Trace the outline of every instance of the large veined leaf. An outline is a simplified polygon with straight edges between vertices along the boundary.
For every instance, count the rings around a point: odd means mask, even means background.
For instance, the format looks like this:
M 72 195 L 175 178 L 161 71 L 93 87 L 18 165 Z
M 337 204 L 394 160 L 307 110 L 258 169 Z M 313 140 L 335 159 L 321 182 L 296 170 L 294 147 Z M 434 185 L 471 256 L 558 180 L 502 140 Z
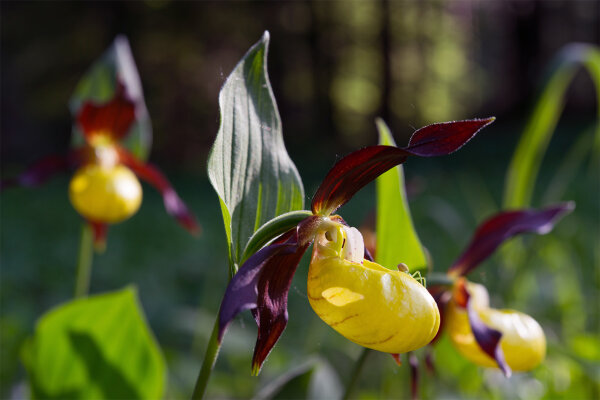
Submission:
M 119 83 L 124 86 L 126 95 L 135 103 L 135 120 L 126 136 L 121 143 L 125 147 L 138 158 L 143 160 L 147 159 L 152 139 L 151 123 L 144 99 L 141 83 L 128 40 L 123 36 L 118 36 L 110 47 L 90 68 L 78 83 L 69 103 L 69 107 L 75 121 L 81 107 L 87 102 L 101 104 L 109 102 L 113 97 Z M 78 146 L 84 142 L 83 133 L 78 125 L 74 122 L 72 144 Z
M 406 264 L 411 272 L 427 269 L 427 259 L 426 254 L 413 225 L 405 188 L 403 165 L 398 165 L 377 178 L 376 182 L 377 204 L 376 233 L 377 241 L 375 258 L 376 262 L 388 268 L 396 269 L 399 262 Z M 383 120 L 377 119 L 376 123 L 378 128 L 380 145 L 396 146 L 389 129 Z
M 219 196 L 227 235 L 233 272 L 237 270 L 244 247 L 254 232 L 271 219 L 286 212 L 303 209 L 304 192 L 302 183 L 296 168 L 285 149 L 280 118 L 267 73 L 267 56 L 269 35 L 266 31 L 261 40 L 251 48 L 233 70 L 220 92 L 219 101 L 221 112 L 221 124 L 208 159 L 208 173 L 211 183 Z
M 600 118 L 600 51 L 596 46 L 585 44 L 571 44 L 564 48 L 557 56 L 552 65 L 543 89 L 532 114 L 527 124 L 510 164 L 506 179 L 504 193 L 504 207 L 514 209 L 530 205 L 536 179 L 543 157 L 564 107 L 565 99 L 565 93 L 579 66 L 583 66 L 589 73 L 592 79 L 598 99 L 598 114 Z M 596 151 L 600 151 L 600 123 L 596 123 L 596 141 L 595 145 Z
M 125 399 L 159 399 L 163 394 L 165 378 L 165 364 L 156 342 L 148 327 L 138 303 L 135 289 L 127 288 L 120 291 L 75 300 L 60 306 L 49 312 L 39 320 L 33 337 L 26 342 L 21 355 L 29 376 L 32 398 Z

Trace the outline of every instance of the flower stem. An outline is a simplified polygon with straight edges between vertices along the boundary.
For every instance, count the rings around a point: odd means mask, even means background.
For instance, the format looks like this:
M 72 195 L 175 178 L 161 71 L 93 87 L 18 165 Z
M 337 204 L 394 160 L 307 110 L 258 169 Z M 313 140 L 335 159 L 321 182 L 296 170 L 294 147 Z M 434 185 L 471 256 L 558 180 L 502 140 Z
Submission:
M 90 224 L 83 223 L 80 239 L 80 245 L 77 262 L 76 277 L 76 282 L 74 296 L 76 298 L 87 296 L 89 289 L 93 257 L 93 233 Z
M 455 279 L 445 274 L 435 273 L 431 273 L 426 276 L 427 287 L 428 286 L 442 285 L 445 286 L 452 286 L 454 283 Z
M 365 362 L 372 350 L 367 348 L 363 348 L 362 352 L 355 364 L 353 369 L 349 380 L 347 384 L 346 389 L 342 398 L 344 400 L 348 400 L 352 394 L 359 376 L 365 363 Z
M 201 369 L 195 385 L 194 391 L 192 395 L 192 400 L 198 400 L 203 398 L 207 384 L 218 355 L 221 344 L 218 340 L 219 324 L 219 319 L 217 316 L 207 347 Z

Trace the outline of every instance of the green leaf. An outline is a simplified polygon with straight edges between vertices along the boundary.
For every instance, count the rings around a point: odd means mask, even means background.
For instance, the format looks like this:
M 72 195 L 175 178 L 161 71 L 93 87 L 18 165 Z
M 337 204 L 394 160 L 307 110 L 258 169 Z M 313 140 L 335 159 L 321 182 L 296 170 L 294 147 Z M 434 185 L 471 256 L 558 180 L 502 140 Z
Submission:
M 272 219 L 263 225 L 252 235 L 245 248 L 240 262 L 243 264 L 247 259 L 276 237 L 286 232 L 308 217 L 313 216 L 312 212 L 305 210 L 298 211 L 293 211 L 281 215 Z
M 405 187 L 403 167 L 399 165 L 380 176 L 376 181 L 377 204 L 376 233 L 377 240 L 375 257 L 376 262 L 388 268 L 396 270 L 399 263 L 407 264 L 410 272 L 423 271 L 427 269 L 427 259 L 425 251 L 414 228 L 407 199 Z M 379 144 L 396 146 L 389 129 L 383 120 L 377 118 L 376 123 L 379 134 Z
M 209 155 L 208 166 L 209 178 L 220 199 L 230 248 L 230 260 L 234 263 L 233 270 L 239 265 L 243 250 L 254 232 L 261 226 L 278 215 L 303 208 L 304 192 L 300 177 L 284 146 L 281 122 L 267 73 L 267 55 L 269 35 L 266 31 L 261 40 L 251 48 L 233 70 L 220 92 L 219 101 L 221 112 L 221 124 L 214 144 Z
M 579 66 L 584 66 L 591 76 L 596 92 L 598 100 L 598 114 L 600 118 L 600 51 L 596 46 L 585 44 L 572 44 L 565 47 L 559 54 L 551 66 L 549 76 L 532 114 L 526 126 L 509 167 L 505 183 L 504 194 L 504 208 L 516 209 L 530 205 L 534 187 L 541 163 L 561 113 L 564 107 L 565 93 Z M 600 153 L 600 124 L 597 124 L 595 150 Z
M 79 82 L 69 102 L 69 107 L 72 115 L 75 120 L 80 108 L 84 103 L 89 101 L 100 104 L 110 101 L 115 93 L 118 81 L 126 87 L 126 93 L 136 104 L 136 119 L 127 135 L 120 143 L 139 159 L 146 160 L 148 156 L 152 139 L 152 131 L 150 119 L 145 103 L 140 79 L 127 38 L 119 35 L 114 41 L 112 45 L 89 69 Z M 72 127 L 73 132 L 72 145 L 78 147 L 84 143 L 83 133 L 75 122 Z
M 22 358 L 28 373 L 33 398 L 128 399 L 157 399 L 162 397 L 165 379 L 165 364 L 157 344 L 148 327 L 138 303 L 135 288 L 126 288 L 119 291 L 76 300 L 62 305 L 49 312 L 39 320 L 33 337 L 26 342 L 22 352 Z

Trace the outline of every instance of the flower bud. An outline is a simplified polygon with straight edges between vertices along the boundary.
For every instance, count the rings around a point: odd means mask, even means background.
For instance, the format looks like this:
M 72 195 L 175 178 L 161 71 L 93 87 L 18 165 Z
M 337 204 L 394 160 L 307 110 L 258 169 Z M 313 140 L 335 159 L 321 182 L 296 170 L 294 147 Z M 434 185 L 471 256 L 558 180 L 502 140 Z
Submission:
M 378 264 L 363 259 L 364 247 L 361 234 L 355 229 L 338 224 L 333 224 L 317 234 L 308 274 L 307 291 L 310 304 L 319 317 L 346 338 L 362 346 L 387 353 L 403 353 L 417 349 L 426 345 L 434 338 L 439 328 L 440 318 L 437 306 L 433 298 L 424 287 L 407 273 L 387 269 Z
M 527 371 L 533 369 L 544 360 L 546 349 L 546 341 L 544 333 L 540 325 L 530 316 L 518 311 L 504 309 L 500 310 L 489 307 L 489 299 L 487 291 L 484 286 L 470 282 L 466 285 L 471 298 L 471 306 L 485 325 L 502 333 L 500 344 L 506 362 L 513 371 Z M 482 351 L 472 332 L 466 308 L 460 306 L 452 299 L 448 304 L 445 322 L 452 342 L 463 356 L 476 364 L 487 367 L 498 367 L 495 360 Z
M 137 212 L 141 204 L 142 198 L 142 190 L 140 182 L 130 169 L 122 165 L 107 167 L 95 164 L 88 164 L 79 169 L 71 180 L 69 188 L 70 201 L 77 212 L 85 218 L 91 221 L 106 223 L 118 223 L 130 217 Z

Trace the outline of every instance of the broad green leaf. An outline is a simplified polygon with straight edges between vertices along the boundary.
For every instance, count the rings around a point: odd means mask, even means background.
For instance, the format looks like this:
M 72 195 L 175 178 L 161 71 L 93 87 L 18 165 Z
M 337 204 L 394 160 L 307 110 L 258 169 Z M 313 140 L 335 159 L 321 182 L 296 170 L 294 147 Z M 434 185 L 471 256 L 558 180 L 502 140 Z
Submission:
M 57 307 L 39 320 L 33 337 L 28 340 L 23 349 L 22 358 L 28 373 L 32 397 L 36 398 L 123 399 L 158 399 L 162 397 L 165 380 L 165 364 L 157 344 L 148 327 L 138 302 L 135 288 L 126 288 L 120 291 L 75 300 Z
M 271 219 L 281 214 L 303 208 L 304 192 L 300 177 L 284 146 L 281 122 L 267 73 L 267 56 L 269 35 L 266 31 L 261 40 L 251 48 L 233 70 L 220 92 L 219 101 L 221 113 L 221 124 L 209 156 L 208 165 L 209 178 L 220 199 L 230 248 L 230 256 L 234 272 L 240 262 L 245 245 L 256 230 Z
M 411 272 L 427 270 L 427 259 L 425 251 L 414 228 L 407 199 L 405 187 L 403 167 L 400 165 L 379 176 L 376 181 L 377 204 L 376 235 L 377 241 L 375 258 L 378 263 L 390 269 L 396 269 L 399 263 L 405 263 Z M 376 123 L 379 133 L 379 144 L 396 146 L 389 129 L 383 120 L 377 119 Z
M 127 135 L 122 141 L 122 145 L 132 152 L 138 158 L 144 160 L 148 157 L 152 139 L 152 132 L 150 119 L 145 103 L 140 79 L 127 38 L 119 35 L 114 41 L 112 45 L 90 68 L 78 83 L 69 103 L 69 107 L 72 115 L 75 120 L 80 108 L 84 103 L 89 101 L 100 104 L 110 101 L 114 94 L 118 82 L 124 85 L 127 94 L 136 104 L 136 119 Z M 73 146 L 79 146 L 84 143 L 83 134 L 75 122 L 73 126 L 73 135 L 72 142 Z
M 584 44 L 571 44 L 564 48 L 558 55 L 551 67 L 549 76 L 532 114 L 526 126 L 509 167 L 505 183 L 504 196 L 504 207 L 513 209 L 528 206 L 531 202 L 532 195 L 540 165 L 561 113 L 564 107 L 565 93 L 579 66 L 584 66 L 591 76 L 596 92 L 598 100 L 598 114 L 600 118 L 600 50 L 595 46 Z M 600 123 L 597 123 L 595 145 L 596 152 L 600 152 Z

